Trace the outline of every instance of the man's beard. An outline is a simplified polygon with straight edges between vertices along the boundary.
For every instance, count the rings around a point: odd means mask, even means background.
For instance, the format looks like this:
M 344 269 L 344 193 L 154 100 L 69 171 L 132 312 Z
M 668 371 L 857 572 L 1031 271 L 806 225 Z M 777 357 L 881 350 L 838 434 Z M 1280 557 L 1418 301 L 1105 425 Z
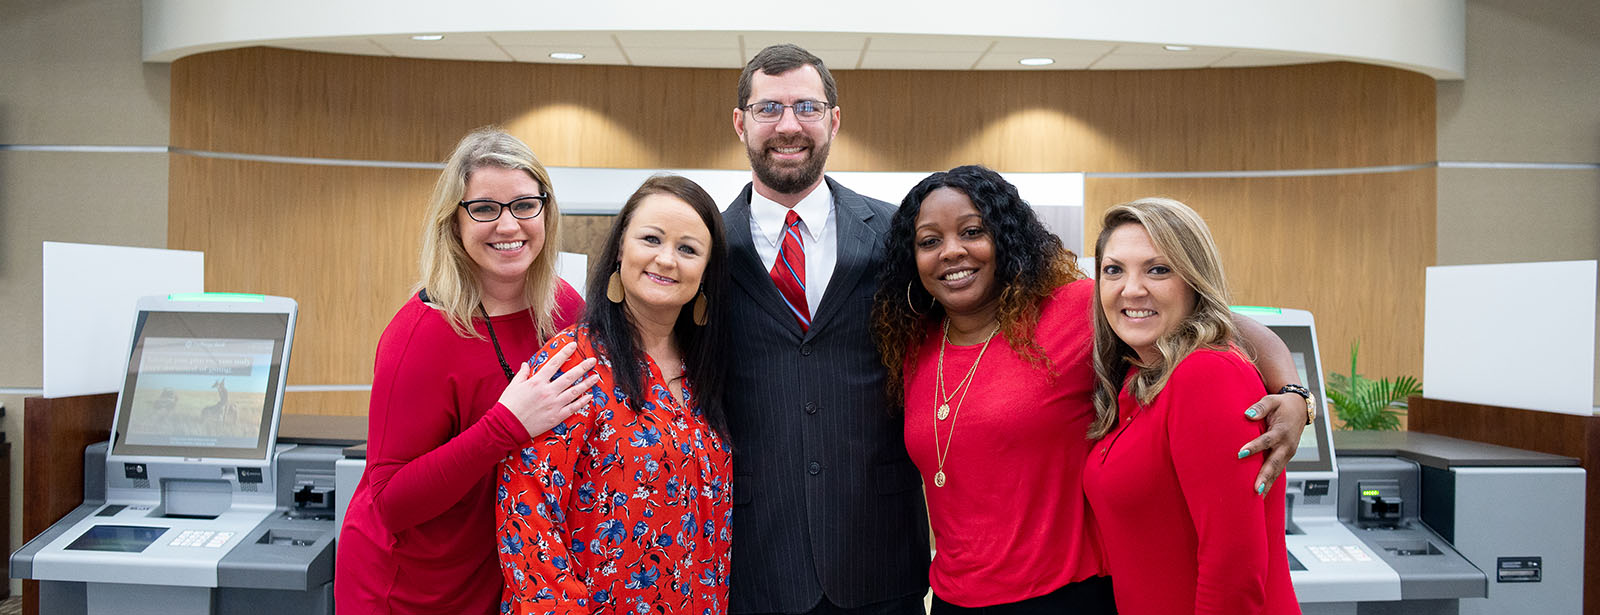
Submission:
M 793 139 L 786 142 L 774 139 L 769 141 L 759 150 L 747 147 L 747 155 L 756 176 L 763 184 L 781 194 L 797 194 L 815 185 L 822 174 L 832 142 L 825 142 L 819 147 L 809 139 Z M 767 157 L 767 149 L 794 145 L 810 146 L 809 156 L 797 166 L 773 164 Z

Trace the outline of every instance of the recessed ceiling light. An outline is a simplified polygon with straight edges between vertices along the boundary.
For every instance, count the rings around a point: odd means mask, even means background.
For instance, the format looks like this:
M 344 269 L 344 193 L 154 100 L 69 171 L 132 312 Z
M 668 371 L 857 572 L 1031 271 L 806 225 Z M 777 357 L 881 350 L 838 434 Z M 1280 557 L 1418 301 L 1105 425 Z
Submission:
M 411 36 L 412 40 L 421 41 L 438 41 L 444 39 L 443 35 L 432 34 L 434 35 L 417 35 Z
M 1054 62 L 1053 58 L 1041 57 L 1035 57 L 1031 58 L 1024 58 L 1019 60 L 1019 64 L 1027 66 L 1043 66 L 1053 64 Z
M 568 52 L 554 52 L 549 54 L 550 58 L 558 60 L 578 60 L 582 59 L 586 56 L 582 53 Z
M 1178 45 L 1165 45 L 1164 49 L 1175 52 L 1182 52 L 1191 51 L 1194 49 L 1190 46 Z

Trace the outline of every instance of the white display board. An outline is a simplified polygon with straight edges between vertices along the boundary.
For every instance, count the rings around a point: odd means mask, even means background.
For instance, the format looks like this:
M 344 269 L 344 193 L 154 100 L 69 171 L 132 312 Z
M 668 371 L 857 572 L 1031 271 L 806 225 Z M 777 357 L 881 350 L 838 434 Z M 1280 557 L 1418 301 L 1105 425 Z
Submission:
M 116 392 L 121 388 L 138 297 L 204 290 L 203 252 L 52 242 L 43 242 L 43 341 L 42 364 L 44 397 L 55 397 Z
M 586 296 L 586 289 L 588 256 L 584 254 L 567 252 L 558 252 L 557 265 L 557 275 L 571 285 L 580 296 Z
M 1428 267 L 1426 277 L 1423 385 L 1429 398 L 1590 416 L 1595 410 L 1594 387 L 1597 261 L 1577 261 Z
M 749 170 L 669 169 L 625 169 L 548 167 L 553 191 L 563 214 L 615 215 L 633 191 L 647 178 L 655 173 L 670 173 L 684 176 L 699 184 L 724 208 L 736 198 L 752 177 Z M 1061 237 L 1066 247 L 1079 255 L 1083 254 L 1083 237 L 1084 173 L 1002 173 L 1003 177 L 1017 187 L 1021 197 L 1034 207 L 1047 227 Z M 827 172 L 831 178 L 858 193 L 898 205 L 912 187 L 932 172 L 846 172 Z

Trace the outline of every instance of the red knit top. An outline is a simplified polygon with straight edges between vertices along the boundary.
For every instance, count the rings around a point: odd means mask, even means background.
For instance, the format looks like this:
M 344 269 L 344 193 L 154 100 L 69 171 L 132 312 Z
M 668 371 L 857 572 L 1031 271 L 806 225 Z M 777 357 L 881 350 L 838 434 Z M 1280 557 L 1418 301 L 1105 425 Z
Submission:
M 947 395 L 955 391 L 949 418 L 936 421 L 935 383 L 942 333 L 936 324 L 905 367 L 905 438 L 908 451 L 922 473 L 936 546 L 929 582 L 942 600 L 964 607 L 989 606 L 1044 595 L 1067 584 L 1103 573 L 1100 552 L 1082 489 L 1082 472 L 1090 444 L 1084 435 L 1094 416 L 1091 398 L 1094 381 L 1090 360 L 1092 279 L 1064 285 L 1043 303 L 1034 339 L 1050 362 L 1051 375 L 1019 354 L 998 334 L 984 353 L 967 389 L 955 390 L 978 357 L 982 345 L 945 347 L 944 368 Z M 945 486 L 936 486 L 935 422 L 939 423 L 937 446 L 945 451 Z
M 1261 456 L 1237 459 L 1238 446 L 1263 432 L 1262 424 L 1248 421 L 1239 411 L 1266 394 L 1256 370 L 1237 351 L 1201 350 L 1182 360 L 1151 405 L 1143 408 L 1125 389 L 1119 400 L 1119 426 L 1095 444 L 1084 478 L 1085 490 L 1096 514 L 1111 571 L 1118 612 L 1127 615 L 1186 613 L 1242 615 L 1300 613 L 1286 559 L 1284 482 L 1278 479 L 1263 498 L 1250 489 L 1261 466 Z
M 463 338 L 454 331 L 442 313 L 413 297 L 397 312 L 378 343 L 368 421 L 367 466 L 351 500 L 338 543 L 335 602 L 340 615 L 407 613 L 497 613 L 501 588 L 494 529 L 494 469 L 503 458 L 530 437 L 511 411 L 496 402 L 508 383 L 481 319 L 473 322 L 483 339 Z M 514 369 L 542 346 L 533 318 L 526 311 L 490 318 L 504 356 Z M 583 300 L 568 284 L 560 282 L 553 315 L 557 329 L 568 327 L 582 316 Z

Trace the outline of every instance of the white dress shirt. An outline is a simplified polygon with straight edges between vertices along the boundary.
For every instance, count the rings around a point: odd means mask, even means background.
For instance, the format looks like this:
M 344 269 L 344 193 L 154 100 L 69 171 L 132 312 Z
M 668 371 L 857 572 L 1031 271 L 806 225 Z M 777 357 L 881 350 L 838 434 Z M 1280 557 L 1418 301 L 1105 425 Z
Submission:
M 837 262 L 837 239 L 834 202 L 828 184 L 824 181 L 792 208 L 800 218 L 799 228 L 804 240 L 806 295 L 809 313 L 814 317 Z M 770 272 L 777 259 L 782 237 L 784 222 L 789 209 L 761 195 L 752 188 L 750 226 L 751 236 L 763 269 Z

